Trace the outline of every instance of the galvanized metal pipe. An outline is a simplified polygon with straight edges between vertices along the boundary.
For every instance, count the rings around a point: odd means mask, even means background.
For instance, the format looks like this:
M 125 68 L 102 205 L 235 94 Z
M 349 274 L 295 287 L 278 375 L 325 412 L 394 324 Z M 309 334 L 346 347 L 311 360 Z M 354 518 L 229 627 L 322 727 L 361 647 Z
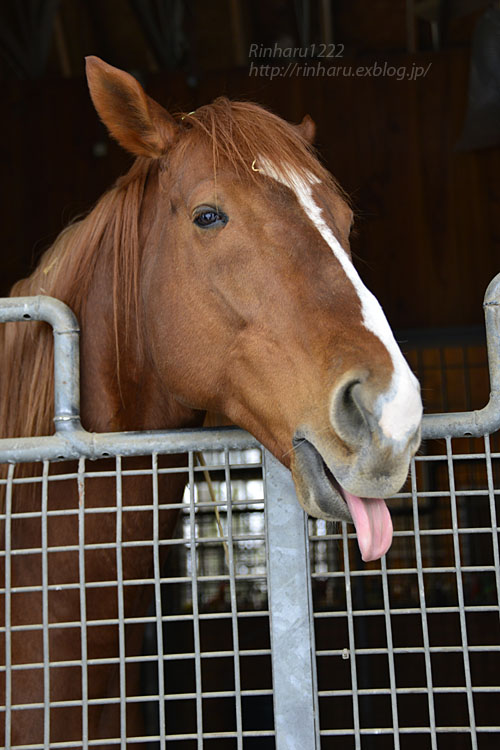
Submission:
M 0 322 L 10 322 L 35 320 L 49 323 L 53 329 L 54 341 L 54 375 L 55 379 L 54 392 L 55 399 L 54 420 L 56 431 L 62 431 L 68 429 L 80 429 L 79 344 L 80 328 L 76 317 L 67 305 L 52 297 L 40 295 L 29 297 L 0 298 Z
M 127 433 L 90 433 L 83 429 L 80 422 L 79 355 L 79 325 L 72 311 L 59 300 L 45 296 L 0 299 L 0 322 L 31 320 L 47 321 L 54 329 L 55 399 L 55 421 L 56 435 L 42 438 L 0 439 L 0 461 L 26 461 L 83 457 L 95 459 L 105 456 L 126 455 L 140 455 L 151 452 L 171 453 L 215 448 L 245 449 L 258 446 L 257 440 L 244 431 L 235 428 Z M 483 409 L 467 412 L 425 415 L 423 423 L 423 438 L 478 436 L 491 433 L 500 428 L 500 273 L 488 285 L 484 301 L 485 320 L 489 361 L 491 390 L 489 403 Z
M 500 273 L 490 283 L 485 294 L 483 306 L 484 310 L 488 352 L 490 379 L 490 398 L 488 403 L 483 409 L 467 412 L 425 415 L 423 423 L 423 439 L 471 436 L 477 437 L 494 432 L 500 428 Z
M 267 570 L 269 597 L 271 648 L 273 669 L 273 686 L 274 714 L 277 750 L 319 750 L 319 712 L 317 702 L 317 694 L 312 597 L 309 563 L 307 517 L 298 502 L 290 472 L 269 452 L 265 450 L 264 459 Z

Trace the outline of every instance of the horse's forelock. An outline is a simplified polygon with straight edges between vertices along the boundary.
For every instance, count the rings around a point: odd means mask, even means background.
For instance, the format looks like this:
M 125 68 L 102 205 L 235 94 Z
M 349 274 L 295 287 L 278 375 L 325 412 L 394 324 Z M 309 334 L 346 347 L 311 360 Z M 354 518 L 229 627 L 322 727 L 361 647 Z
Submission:
M 300 128 L 287 122 L 263 107 L 250 102 L 231 101 L 225 97 L 220 97 L 212 103 L 201 107 L 194 112 L 178 115 L 180 121 L 191 131 L 194 139 L 209 146 L 212 151 L 215 174 L 221 166 L 228 166 L 239 175 L 249 177 L 253 182 L 258 182 L 258 171 L 252 168 L 256 158 L 260 157 L 277 166 L 286 165 L 296 174 L 305 176 L 312 174 L 325 185 L 330 186 L 347 200 L 346 196 L 333 177 L 322 165 L 318 159 L 314 149 L 301 133 Z M 178 147 L 184 158 L 193 142 L 193 138 L 179 139 Z

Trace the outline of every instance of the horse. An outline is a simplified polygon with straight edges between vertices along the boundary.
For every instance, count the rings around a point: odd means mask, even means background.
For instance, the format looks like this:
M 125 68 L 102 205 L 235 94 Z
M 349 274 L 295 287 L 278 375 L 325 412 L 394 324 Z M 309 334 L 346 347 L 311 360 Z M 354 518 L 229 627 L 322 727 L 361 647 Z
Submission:
M 190 113 L 171 114 L 147 95 L 135 78 L 93 56 L 86 61 L 89 90 L 95 109 L 113 138 L 135 158 L 131 167 L 84 217 L 68 226 L 44 255 L 32 275 L 13 286 L 12 296 L 46 294 L 64 301 L 75 313 L 81 325 L 81 415 L 85 429 L 96 432 L 200 427 L 207 412 L 216 412 L 250 432 L 292 472 L 299 502 L 310 516 L 354 523 L 363 560 L 374 560 L 385 554 L 393 538 L 390 514 L 384 499 L 399 491 L 420 441 L 422 406 L 419 386 L 397 344 L 379 302 L 363 284 L 352 262 L 348 240 L 354 216 L 346 195 L 318 159 L 313 146 L 315 126 L 310 117 L 293 126 L 259 105 L 220 98 Z M 0 436 L 5 437 L 49 435 L 53 406 L 52 343 L 47 324 L 1 326 Z M 63 546 L 79 544 L 75 515 L 52 517 L 47 535 L 63 547 L 48 557 L 48 581 L 52 584 L 47 603 L 49 622 L 74 622 L 80 619 L 81 595 L 62 584 L 78 580 L 77 557 Z M 10 730 L 12 745 L 82 741 L 81 708 L 73 706 L 52 711 L 49 738 L 40 707 L 18 712 Z M 85 517 L 85 539 L 89 544 L 114 538 L 116 513 L 108 478 L 88 483 L 86 507 L 109 505 L 110 513 Z M 103 748 L 121 732 L 116 707 L 105 703 L 89 707 L 87 736 Z M 13 703 L 43 702 L 43 681 L 40 670 L 21 669 L 12 673 Z M 40 629 L 12 632 L 12 664 L 40 663 L 43 645 Z M 82 653 L 79 629 L 50 630 L 50 655 L 56 661 L 79 660 Z M 52 671 L 50 700 L 81 699 L 80 666 Z M 19 625 L 41 622 L 41 592 L 32 590 L 13 595 L 12 622 Z M 85 552 L 85 581 L 107 581 L 116 575 L 116 563 L 108 550 L 96 548 Z M 88 620 L 117 618 L 116 591 L 89 588 L 85 597 Z M 12 557 L 12 586 L 41 586 L 39 554 Z M 118 655 L 117 627 L 88 628 L 87 656 Z M 22 517 L 12 520 L 12 549 L 40 547 L 40 521 Z M 124 550 L 123 579 L 151 576 L 152 554 L 140 547 Z M 103 664 L 89 671 L 89 699 L 112 695 L 117 665 Z M 131 511 L 124 521 L 123 539 L 145 539 L 151 532 L 149 515 Z M 144 616 L 149 600 L 139 586 L 125 587 L 124 616 Z M 51 490 L 50 509 L 75 508 L 74 484 L 61 480 Z M 138 476 L 124 479 L 123 503 L 138 506 L 151 490 Z M 16 484 L 13 501 L 17 512 L 41 507 L 39 490 Z M 168 502 L 178 502 L 183 493 L 183 480 L 165 474 L 159 489 Z M 140 653 L 141 629 L 127 631 L 127 653 Z M 175 513 L 162 515 L 160 534 L 166 539 L 172 533 Z

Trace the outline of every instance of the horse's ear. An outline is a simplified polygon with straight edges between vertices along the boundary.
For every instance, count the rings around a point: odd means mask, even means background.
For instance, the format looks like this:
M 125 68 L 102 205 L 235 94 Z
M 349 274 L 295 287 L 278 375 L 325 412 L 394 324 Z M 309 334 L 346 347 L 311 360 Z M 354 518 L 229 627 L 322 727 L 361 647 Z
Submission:
M 91 97 L 98 114 L 112 135 L 125 149 L 133 154 L 153 158 L 157 158 L 165 154 L 178 132 L 178 126 L 174 119 L 156 102 L 146 95 L 140 84 L 133 76 L 106 63 L 96 56 L 88 56 L 86 60 L 86 73 Z
M 313 144 L 315 139 L 316 130 L 316 126 L 312 118 L 308 114 L 307 113 L 300 124 L 296 126 L 298 130 L 301 135 L 308 143 Z

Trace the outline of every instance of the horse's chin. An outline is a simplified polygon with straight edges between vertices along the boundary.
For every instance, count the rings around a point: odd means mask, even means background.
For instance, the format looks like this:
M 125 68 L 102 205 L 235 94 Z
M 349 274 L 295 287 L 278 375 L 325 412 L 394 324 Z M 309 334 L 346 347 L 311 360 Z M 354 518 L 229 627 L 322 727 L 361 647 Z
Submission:
M 342 491 L 341 486 L 327 467 L 320 454 L 312 444 L 306 440 L 300 439 L 300 450 L 296 450 L 293 455 L 291 468 L 298 499 L 305 511 L 311 516 L 331 521 L 344 521 L 352 523 L 352 518 Z

